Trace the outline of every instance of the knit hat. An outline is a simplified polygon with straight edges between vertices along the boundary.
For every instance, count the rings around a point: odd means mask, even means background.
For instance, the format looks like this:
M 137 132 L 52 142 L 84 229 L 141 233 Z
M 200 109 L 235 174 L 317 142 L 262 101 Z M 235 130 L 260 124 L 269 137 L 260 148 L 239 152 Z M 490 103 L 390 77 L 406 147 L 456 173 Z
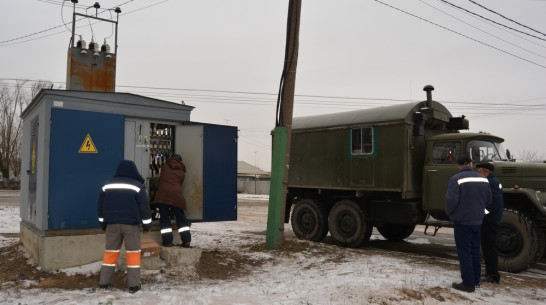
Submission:
M 182 162 L 182 158 L 181 156 L 177 154 L 173 154 L 172 157 L 173 158 L 181 162 Z
M 476 168 L 484 168 L 492 172 L 494 171 L 494 166 L 493 164 L 488 162 L 483 162 L 485 163 L 480 163 L 476 165 Z
M 461 155 L 457 160 L 457 164 L 460 165 L 466 165 L 472 162 L 472 159 L 467 155 Z

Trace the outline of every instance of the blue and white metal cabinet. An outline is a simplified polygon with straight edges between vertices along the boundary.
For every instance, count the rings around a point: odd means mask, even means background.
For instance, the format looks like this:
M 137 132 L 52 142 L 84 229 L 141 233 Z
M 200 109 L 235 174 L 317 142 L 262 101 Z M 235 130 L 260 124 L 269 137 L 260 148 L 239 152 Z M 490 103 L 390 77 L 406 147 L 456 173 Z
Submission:
M 134 161 L 148 185 L 157 174 L 150 161 L 166 159 L 166 154 L 157 154 L 158 149 L 182 155 L 188 171 L 182 192 L 187 200 L 187 215 L 193 221 L 221 221 L 237 219 L 236 169 L 237 159 L 237 127 L 190 122 L 190 114 L 193 107 L 126 93 L 96 92 L 56 90 L 42 90 L 21 115 L 24 123 L 22 161 L 21 194 L 21 221 L 35 230 L 43 232 L 54 231 L 58 234 L 64 230 L 92 229 L 99 227 L 96 208 L 100 187 L 112 177 L 120 160 L 129 159 Z M 157 126 L 169 126 L 164 130 L 155 130 Z M 153 139 L 156 134 L 163 139 L 159 142 Z

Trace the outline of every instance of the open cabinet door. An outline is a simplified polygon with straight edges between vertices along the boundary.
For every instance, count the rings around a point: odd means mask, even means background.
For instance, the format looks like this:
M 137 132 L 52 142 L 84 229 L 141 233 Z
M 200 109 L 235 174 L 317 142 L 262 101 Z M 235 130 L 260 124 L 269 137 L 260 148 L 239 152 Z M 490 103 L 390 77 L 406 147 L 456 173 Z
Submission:
M 192 122 L 186 125 L 176 127 L 175 140 L 175 153 L 181 155 L 187 170 L 182 192 L 187 202 L 186 215 L 191 221 L 200 221 L 204 222 L 217 221 L 229 221 L 237 219 L 237 128 L 232 126 L 213 125 Z

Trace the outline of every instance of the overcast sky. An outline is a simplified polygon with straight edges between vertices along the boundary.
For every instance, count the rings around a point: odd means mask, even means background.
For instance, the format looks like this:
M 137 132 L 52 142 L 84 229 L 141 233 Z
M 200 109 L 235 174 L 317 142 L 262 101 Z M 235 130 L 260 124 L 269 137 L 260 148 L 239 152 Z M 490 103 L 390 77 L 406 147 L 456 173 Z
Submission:
M 294 117 L 367 108 L 425 99 L 424 85 L 434 85 L 433 99 L 444 103 L 454 116 L 466 115 L 470 122 L 470 132 L 486 131 L 504 138 L 506 147 L 516 156 L 524 150 L 546 155 L 546 137 L 544 133 L 546 110 L 546 0 L 473 0 L 505 18 L 484 9 L 468 0 L 302 0 L 299 55 Z M 116 86 L 118 92 L 129 92 L 195 106 L 191 116 L 192 121 L 231 125 L 239 127 L 239 159 L 270 171 L 271 140 L 269 133 L 274 128 L 276 96 L 283 67 L 288 0 L 146 0 L 100 0 L 99 18 L 111 18 L 108 9 L 120 6 Z M 56 88 L 64 88 L 72 14 L 72 3 L 55 0 L 0 0 L 0 79 L 24 79 L 53 81 Z M 77 32 L 89 44 L 92 34 L 101 44 L 107 36 L 108 45 L 114 46 L 111 26 L 77 21 Z M 88 9 L 95 1 L 79 0 L 78 13 L 95 14 L 95 8 Z M 477 15 L 493 20 L 501 25 L 484 20 Z

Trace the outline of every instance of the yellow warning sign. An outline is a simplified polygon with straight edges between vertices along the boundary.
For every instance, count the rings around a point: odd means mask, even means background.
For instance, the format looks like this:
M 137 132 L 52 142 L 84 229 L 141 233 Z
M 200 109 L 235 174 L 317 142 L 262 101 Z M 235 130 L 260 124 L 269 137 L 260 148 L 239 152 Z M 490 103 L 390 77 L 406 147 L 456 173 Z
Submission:
M 98 153 L 98 151 L 91 138 L 90 134 L 87 134 L 87 135 L 84 140 L 84 141 L 79 150 L 79 153 Z

